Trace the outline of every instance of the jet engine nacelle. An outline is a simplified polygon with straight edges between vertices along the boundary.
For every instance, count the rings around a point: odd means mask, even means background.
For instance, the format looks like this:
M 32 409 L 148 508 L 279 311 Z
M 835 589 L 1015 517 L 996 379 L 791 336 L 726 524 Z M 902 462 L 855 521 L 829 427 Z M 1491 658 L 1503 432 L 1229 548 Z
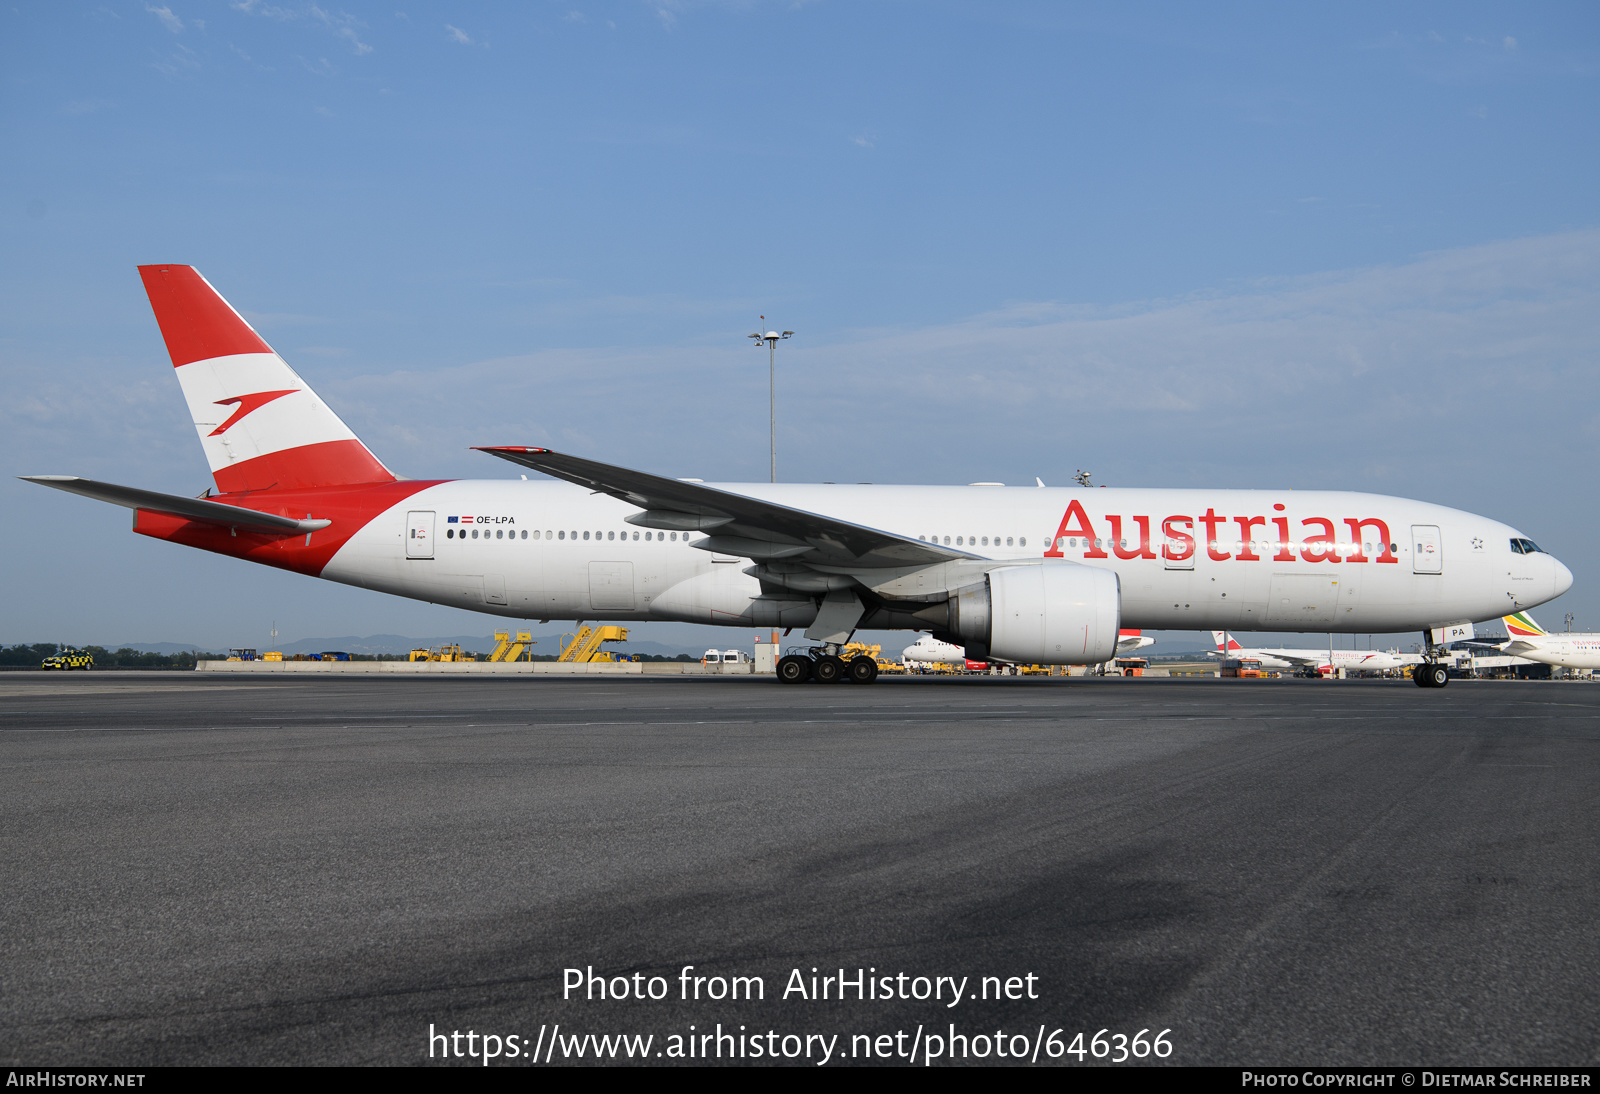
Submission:
M 1115 658 L 1120 624 L 1120 585 L 1115 572 L 1077 564 L 1046 562 L 1040 565 L 1007 567 L 989 571 L 984 582 L 957 591 L 949 601 L 951 631 L 967 645 L 968 656 L 980 656 L 984 650 L 990 658 L 1024 664 L 1099 664 Z

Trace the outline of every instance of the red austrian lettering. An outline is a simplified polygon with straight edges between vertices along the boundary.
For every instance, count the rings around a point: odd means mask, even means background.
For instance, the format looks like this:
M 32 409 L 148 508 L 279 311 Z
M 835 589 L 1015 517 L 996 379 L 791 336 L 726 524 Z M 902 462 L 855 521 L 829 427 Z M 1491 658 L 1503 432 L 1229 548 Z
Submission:
M 1322 535 L 1305 537 L 1300 556 L 1307 562 L 1323 562 L 1336 563 L 1341 562 L 1335 541 L 1333 522 L 1326 518 L 1312 517 L 1302 520 L 1303 526 L 1322 525 Z
M 1142 558 L 1153 559 L 1157 557 L 1150 543 L 1150 518 L 1146 516 L 1136 516 L 1132 518 L 1135 524 L 1139 527 L 1140 539 L 1139 544 L 1131 549 L 1127 548 L 1122 532 L 1121 515 L 1108 515 L 1106 518 L 1111 525 L 1110 539 L 1113 551 L 1118 558 L 1129 560 Z
M 1266 517 L 1235 517 L 1234 520 L 1240 527 L 1241 548 L 1237 556 L 1238 561 L 1260 561 L 1260 556 L 1254 553 L 1253 547 L 1252 528 L 1257 525 L 1265 525 Z
M 1385 522 L 1374 517 L 1360 520 L 1353 518 L 1345 518 L 1345 523 L 1350 527 L 1354 544 L 1354 551 L 1349 561 L 1369 561 L 1364 548 L 1364 528 L 1373 527 L 1377 529 L 1381 539 L 1379 555 L 1376 561 L 1380 563 L 1397 563 L 1398 559 L 1393 552 L 1389 528 Z
M 1065 536 L 1083 536 L 1087 550 L 1084 557 L 1103 559 L 1109 557 L 1105 552 L 1095 545 L 1095 536 L 1091 523 L 1079 501 L 1075 499 L 1069 505 L 1061 521 L 1049 550 L 1045 553 L 1045 557 L 1062 557 L 1062 543 Z M 1072 527 L 1074 520 L 1077 526 Z
M 1274 561 L 1290 562 L 1295 561 L 1293 546 L 1288 527 L 1288 517 L 1274 517 L 1271 522 L 1278 528 L 1278 549 L 1274 557 Z M 1273 508 L 1277 512 L 1284 512 L 1286 507 L 1281 503 L 1275 503 Z
M 1215 515 L 1214 509 L 1208 508 L 1205 514 L 1198 519 L 1206 527 L 1205 538 L 1208 558 L 1214 561 L 1220 561 L 1230 559 L 1231 553 L 1218 551 L 1216 537 L 1216 525 L 1226 523 L 1228 518 Z

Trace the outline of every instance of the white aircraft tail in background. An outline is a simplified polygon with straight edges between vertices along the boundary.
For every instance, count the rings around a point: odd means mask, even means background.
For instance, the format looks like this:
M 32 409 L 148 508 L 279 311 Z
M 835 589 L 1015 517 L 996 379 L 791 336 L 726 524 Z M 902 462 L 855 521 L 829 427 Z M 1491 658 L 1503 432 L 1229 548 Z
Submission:
M 1527 612 L 1519 612 L 1503 618 L 1511 639 L 1498 647 L 1505 653 L 1533 661 L 1571 668 L 1593 669 L 1600 668 L 1600 633 L 1572 633 L 1550 634 L 1538 625 Z

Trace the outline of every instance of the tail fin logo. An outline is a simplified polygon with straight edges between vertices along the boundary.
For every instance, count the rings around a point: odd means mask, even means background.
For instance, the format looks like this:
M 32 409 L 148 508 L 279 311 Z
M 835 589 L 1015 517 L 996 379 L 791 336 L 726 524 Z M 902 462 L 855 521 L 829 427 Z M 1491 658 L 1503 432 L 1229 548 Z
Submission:
M 1511 637 L 1532 637 L 1543 636 L 1547 633 L 1525 612 L 1519 612 L 1502 618 Z
M 286 389 L 274 391 L 260 392 L 216 401 L 216 405 L 225 405 L 238 404 L 236 410 L 223 422 L 207 436 L 217 436 L 225 432 L 244 417 L 270 402 L 284 396 L 295 393 L 301 389 Z

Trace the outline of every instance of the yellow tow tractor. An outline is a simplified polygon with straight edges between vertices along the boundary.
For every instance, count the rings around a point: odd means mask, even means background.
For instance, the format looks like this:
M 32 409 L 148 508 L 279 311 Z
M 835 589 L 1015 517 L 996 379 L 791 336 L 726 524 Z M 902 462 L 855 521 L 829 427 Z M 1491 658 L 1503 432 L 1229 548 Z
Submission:
M 94 666 L 93 658 L 90 654 L 65 647 L 59 654 L 44 658 L 40 666 L 44 670 L 91 670 Z
M 414 649 L 410 651 L 409 660 L 413 662 L 419 661 L 438 662 L 468 662 L 477 660 L 476 654 L 464 653 L 459 645 L 444 645 L 436 647 Z

